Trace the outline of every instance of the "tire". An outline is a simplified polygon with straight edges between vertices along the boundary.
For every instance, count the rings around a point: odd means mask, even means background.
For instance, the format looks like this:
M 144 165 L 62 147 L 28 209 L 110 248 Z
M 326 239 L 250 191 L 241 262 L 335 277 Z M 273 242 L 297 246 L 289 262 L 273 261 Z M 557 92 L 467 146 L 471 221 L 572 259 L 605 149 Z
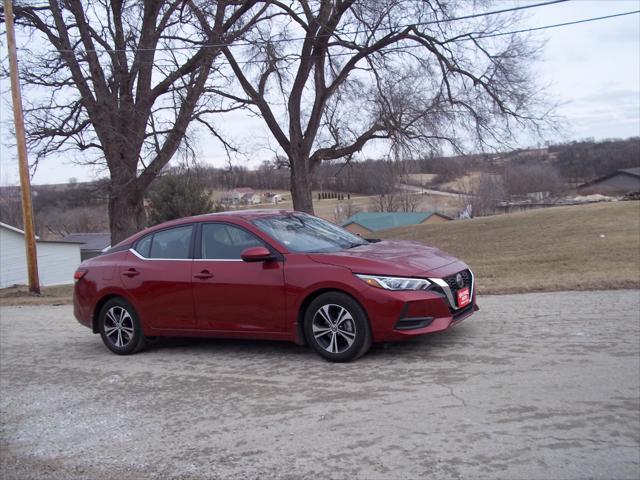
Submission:
M 317 353 L 326 360 L 334 362 L 348 362 L 359 358 L 368 351 L 372 342 L 372 338 L 369 323 L 363 308 L 351 297 L 341 292 L 329 292 L 321 295 L 312 301 L 305 312 L 304 321 L 304 329 L 306 340 Z
M 121 355 L 127 355 L 135 353 L 144 348 L 146 342 L 140 322 L 136 311 L 127 301 L 119 297 L 108 300 L 100 311 L 98 319 L 100 335 L 106 347 L 114 353 Z

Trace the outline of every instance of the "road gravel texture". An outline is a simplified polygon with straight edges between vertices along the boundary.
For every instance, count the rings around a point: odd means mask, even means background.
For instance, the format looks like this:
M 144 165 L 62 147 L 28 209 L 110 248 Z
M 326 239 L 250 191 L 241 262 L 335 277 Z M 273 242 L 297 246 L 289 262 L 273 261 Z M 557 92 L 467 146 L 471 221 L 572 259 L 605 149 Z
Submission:
M 275 342 L 177 339 L 165 340 L 136 356 L 120 357 L 108 352 L 97 336 L 74 321 L 70 306 L 1 307 L 0 312 L 0 476 L 4 479 L 143 479 L 309 478 L 404 479 L 422 478 L 465 479 L 638 479 L 640 475 L 640 291 L 546 293 L 480 297 L 481 311 L 450 332 L 407 342 L 378 346 L 355 364 L 330 364 L 303 347 Z

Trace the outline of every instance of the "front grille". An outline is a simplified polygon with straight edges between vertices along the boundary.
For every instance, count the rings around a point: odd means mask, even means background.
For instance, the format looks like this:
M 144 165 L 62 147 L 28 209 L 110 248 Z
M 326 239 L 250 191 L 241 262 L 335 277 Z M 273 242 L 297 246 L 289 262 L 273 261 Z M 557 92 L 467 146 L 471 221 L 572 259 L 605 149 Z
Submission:
M 452 275 L 448 277 L 442 278 L 449 286 L 453 295 L 454 299 L 457 298 L 456 295 L 459 290 L 466 287 L 471 289 L 471 272 L 467 269 Z M 459 286 L 456 280 L 458 273 L 461 275 L 463 281 L 463 285 Z

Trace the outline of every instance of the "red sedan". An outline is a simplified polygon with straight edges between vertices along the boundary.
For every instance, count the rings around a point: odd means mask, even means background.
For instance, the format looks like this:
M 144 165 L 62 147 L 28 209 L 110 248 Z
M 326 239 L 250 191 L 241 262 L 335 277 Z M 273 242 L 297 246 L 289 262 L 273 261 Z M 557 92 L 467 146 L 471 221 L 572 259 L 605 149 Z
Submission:
M 366 240 L 319 218 L 304 213 L 270 210 L 251 210 L 206 215 L 176 220 L 147 229 L 123 241 L 102 255 L 84 262 L 75 273 L 74 313 L 79 322 L 100 334 L 105 345 L 116 354 L 130 354 L 141 350 L 152 336 L 198 336 L 286 340 L 309 345 L 325 359 L 341 362 L 355 359 L 366 353 L 372 342 L 393 341 L 448 329 L 477 310 L 474 277 L 466 264 L 438 250 L 415 242 Z

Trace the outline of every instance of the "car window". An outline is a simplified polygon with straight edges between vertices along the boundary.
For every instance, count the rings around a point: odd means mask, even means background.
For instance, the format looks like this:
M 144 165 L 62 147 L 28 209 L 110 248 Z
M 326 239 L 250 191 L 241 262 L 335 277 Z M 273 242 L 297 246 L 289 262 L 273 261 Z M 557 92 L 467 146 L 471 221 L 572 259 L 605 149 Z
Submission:
M 148 258 L 150 253 L 151 243 L 153 235 L 148 235 L 137 242 L 134 248 L 135 251 L 139 253 L 142 257 Z
M 252 234 L 241 228 L 226 224 L 204 224 L 202 227 L 202 259 L 240 259 L 242 251 L 251 247 L 264 246 L 264 243 L 258 239 Z
M 296 212 L 282 215 L 275 215 L 255 220 L 252 223 L 268 235 L 280 242 L 290 250 L 296 252 L 334 252 L 366 244 L 367 241 L 342 228 L 320 218 Z
M 191 241 L 191 237 L 193 226 L 189 226 L 173 228 L 168 230 L 161 231 L 154 234 L 152 239 L 149 257 L 163 259 L 189 259 L 189 249 Z

